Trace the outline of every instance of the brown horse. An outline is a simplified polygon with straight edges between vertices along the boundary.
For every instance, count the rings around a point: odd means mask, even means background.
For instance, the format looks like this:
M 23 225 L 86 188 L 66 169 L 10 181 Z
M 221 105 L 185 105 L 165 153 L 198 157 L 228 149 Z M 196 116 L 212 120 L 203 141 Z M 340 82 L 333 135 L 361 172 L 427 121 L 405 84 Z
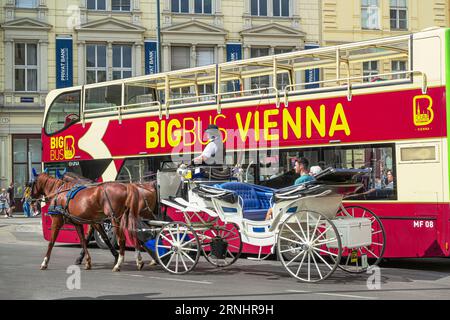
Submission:
M 32 197 L 35 199 L 45 196 L 53 207 L 59 206 L 64 209 L 59 211 L 55 214 L 51 214 L 52 222 L 52 235 L 48 247 L 47 253 L 41 266 L 41 270 L 47 269 L 52 249 L 55 243 L 61 227 L 66 223 L 70 223 L 74 225 L 78 233 L 81 244 L 87 256 L 85 265 L 87 270 L 91 269 L 91 258 L 87 248 L 87 243 L 84 237 L 82 224 L 98 224 L 109 217 L 116 229 L 120 250 L 119 259 L 113 269 L 114 272 L 119 271 L 124 260 L 125 248 L 125 237 L 124 230 L 127 229 L 132 240 L 137 244 L 136 229 L 136 225 L 138 217 L 139 195 L 136 187 L 130 184 L 126 185 L 117 183 L 104 183 L 94 187 L 88 187 L 78 192 L 72 201 L 68 200 L 67 195 L 76 184 L 72 182 L 65 182 L 59 179 L 54 178 L 45 173 L 37 175 L 32 183 Z
M 139 194 L 139 203 L 138 207 L 139 217 L 151 220 L 156 219 L 157 203 L 156 181 L 145 183 L 139 183 L 133 184 L 137 187 Z M 116 258 L 117 253 L 107 236 L 102 225 L 91 224 L 89 227 L 86 239 L 87 241 L 92 237 L 94 229 L 98 232 L 109 248 L 114 257 Z M 93 181 L 80 175 L 74 173 L 68 172 L 63 175 L 62 179 L 68 182 L 72 182 L 80 184 L 90 184 L 94 183 Z M 142 257 L 140 253 L 140 245 L 135 245 L 135 253 L 136 263 L 138 270 L 142 269 L 144 265 Z M 76 261 L 76 264 L 81 264 L 85 255 L 85 251 L 83 248 L 79 256 Z M 154 265 L 155 263 L 153 259 L 149 265 Z M 103 232 L 104 236 L 100 233 Z

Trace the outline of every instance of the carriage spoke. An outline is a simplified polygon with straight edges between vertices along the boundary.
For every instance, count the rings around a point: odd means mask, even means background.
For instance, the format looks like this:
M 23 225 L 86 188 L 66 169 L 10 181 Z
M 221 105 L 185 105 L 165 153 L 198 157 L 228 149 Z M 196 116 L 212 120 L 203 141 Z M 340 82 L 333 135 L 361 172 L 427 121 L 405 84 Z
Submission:
M 188 271 L 188 269 L 182 255 L 180 255 L 180 258 L 184 268 L 185 268 L 185 271 Z
M 235 257 L 228 248 L 227 250 L 227 254 L 228 252 L 229 254 L 233 260 Z
M 310 281 L 311 277 L 311 269 L 310 258 L 310 254 L 308 251 L 308 281 Z
M 322 245 L 326 245 L 331 243 L 335 243 L 337 242 L 337 238 L 332 238 L 334 239 L 326 239 L 322 242 L 323 241 L 318 241 L 317 244 Z
M 304 261 L 306 257 L 306 255 L 304 255 L 302 259 L 301 263 L 300 263 L 296 273 L 296 277 L 298 277 L 298 275 L 300 272 L 301 268 L 303 265 Z
M 239 247 L 232 245 L 229 244 L 228 246 L 239 250 Z
M 331 229 L 332 229 L 332 225 L 331 225 L 324 231 L 320 233 L 322 234 L 318 234 L 320 235 L 316 237 L 312 242 L 313 245 L 316 244 L 317 241 L 319 241 L 319 239 Z
M 304 239 L 303 239 L 287 224 L 286 223 L 286 227 L 300 240 L 304 242 L 308 241 L 307 240 L 306 236 Z
M 172 247 L 171 246 L 159 245 L 158 244 L 158 248 L 171 249 Z
M 280 236 L 279 238 L 286 241 L 294 243 L 299 245 L 303 245 L 304 243 L 305 242 L 300 242 L 290 239 Z
M 327 251 L 317 248 L 313 247 L 313 250 L 318 251 L 322 253 L 336 257 L 338 257 L 338 254 L 335 254 L 329 251 Z
M 323 280 L 323 277 L 319 267 L 318 266 L 316 260 L 314 256 L 314 250 L 312 255 L 311 255 L 313 259 L 315 266 L 319 274 L 321 280 L 322 278 Z
M 186 242 L 180 246 L 183 248 L 187 245 L 193 242 L 194 241 L 196 241 L 196 238 L 194 237 L 191 239 L 187 242 Z
M 374 242 L 372 242 L 372 245 L 383 246 L 383 244 Z
M 288 266 L 298 258 L 302 255 L 306 253 L 306 251 L 303 251 L 301 252 L 295 257 L 286 264 L 286 266 Z
M 316 225 L 312 234 L 313 237 L 316 233 L 318 227 L 321 220 L 321 219 L 322 218 L 318 217 Z
M 184 248 L 181 250 L 191 252 L 197 252 L 198 250 L 197 249 L 189 248 Z
M 183 251 L 180 252 L 186 257 L 194 264 L 195 264 L 195 261 L 187 254 Z
M 379 257 L 369 249 L 365 246 L 362 248 L 364 248 L 371 254 L 376 258 L 379 259 Z
M 165 266 L 166 268 L 170 268 L 169 267 L 173 259 L 176 254 L 176 252 L 175 254 L 172 250 L 171 252 L 172 254 L 168 262 Z
M 305 234 L 300 222 L 299 223 L 298 217 L 299 216 L 295 215 L 295 218 L 300 229 L 305 240 L 306 241 L 308 239 Z M 295 234 L 297 234 L 293 231 L 292 230 L 287 223 L 286 222 L 286 226 L 290 228 L 288 229 L 291 229 L 291 231 L 295 233 Z M 299 238 L 301 237 L 297 235 Z M 303 240 L 302 238 L 301 240 Z
M 376 235 L 380 233 L 382 233 L 382 230 L 380 230 L 371 234 L 373 235 L 371 236 Z
M 331 270 L 333 270 L 333 268 L 323 259 L 321 255 L 314 251 L 313 252 L 314 254 L 318 256 L 327 267 Z
M 179 254 L 177 253 L 174 255 L 176 256 L 175 261 L 175 273 L 178 273 L 178 268 L 179 258 Z
M 173 252 L 171 249 L 170 251 L 169 251 L 163 255 L 159 257 L 161 258 L 159 259 L 162 259 Z
M 174 243 L 163 234 L 161 232 L 161 237 L 165 239 L 165 240 L 169 242 L 169 244 L 173 246 Z
M 298 248 L 288 248 L 290 249 L 281 250 L 280 253 L 284 253 L 298 250 Z

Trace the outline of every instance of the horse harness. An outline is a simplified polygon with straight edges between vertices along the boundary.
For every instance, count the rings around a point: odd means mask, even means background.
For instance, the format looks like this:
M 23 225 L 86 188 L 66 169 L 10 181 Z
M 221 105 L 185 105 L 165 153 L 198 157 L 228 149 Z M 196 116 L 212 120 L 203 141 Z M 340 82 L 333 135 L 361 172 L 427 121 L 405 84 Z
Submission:
M 55 194 L 53 198 L 52 203 L 49 207 L 48 212 L 49 215 L 63 215 L 65 219 L 71 222 L 81 224 L 98 224 L 102 223 L 106 218 L 99 220 L 89 220 L 76 217 L 70 214 L 69 207 L 70 202 L 74 199 L 77 194 L 81 191 L 88 188 L 88 186 L 84 185 L 77 184 L 70 189 L 62 190 L 65 184 L 62 184 L 58 189 Z M 102 186 L 103 191 L 105 196 L 113 218 L 115 222 L 119 223 L 119 219 L 113 209 L 112 204 L 108 195 L 104 187 Z M 66 202 L 65 206 L 58 204 L 59 195 L 66 192 Z

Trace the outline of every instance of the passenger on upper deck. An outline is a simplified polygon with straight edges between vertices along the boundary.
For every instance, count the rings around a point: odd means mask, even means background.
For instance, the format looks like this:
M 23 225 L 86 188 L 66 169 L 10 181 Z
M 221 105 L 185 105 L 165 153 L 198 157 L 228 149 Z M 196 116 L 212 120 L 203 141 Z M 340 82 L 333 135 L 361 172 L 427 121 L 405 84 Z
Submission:
M 221 165 L 224 163 L 223 140 L 218 125 L 210 124 L 205 132 L 208 136 L 209 142 L 202 153 L 199 157 L 194 158 L 194 164 L 200 164 L 205 163 L 208 165 Z

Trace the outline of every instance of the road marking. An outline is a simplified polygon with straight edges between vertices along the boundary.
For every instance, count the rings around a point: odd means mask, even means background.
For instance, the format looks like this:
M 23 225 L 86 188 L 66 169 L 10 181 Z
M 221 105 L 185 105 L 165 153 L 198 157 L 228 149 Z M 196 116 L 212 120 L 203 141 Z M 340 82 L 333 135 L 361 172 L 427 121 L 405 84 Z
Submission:
M 378 299 L 375 297 L 367 297 L 363 296 L 347 295 L 342 294 L 328 293 L 316 293 L 314 294 L 320 295 L 333 296 L 349 298 L 366 299 L 371 300 Z
M 189 280 L 183 279 L 178 279 L 168 278 L 154 277 L 150 276 L 146 278 L 148 278 L 162 280 L 174 281 L 183 282 L 191 283 L 202 284 L 212 285 L 213 283 L 214 282 L 204 281 Z
M 332 296 L 349 298 L 366 299 L 370 300 L 377 299 L 376 297 L 367 297 L 363 296 L 349 295 L 334 293 L 324 293 L 307 291 L 295 290 L 287 290 L 287 292 L 296 293 L 312 294 L 321 295 Z
M 214 283 L 213 282 L 205 281 L 189 280 L 185 279 L 181 279 L 167 278 L 150 276 L 136 275 L 121 273 L 121 275 L 136 277 L 146 278 L 159 280 L 172 281 L 185 282 L 189 283 L 204 284 L 210 285 Z

